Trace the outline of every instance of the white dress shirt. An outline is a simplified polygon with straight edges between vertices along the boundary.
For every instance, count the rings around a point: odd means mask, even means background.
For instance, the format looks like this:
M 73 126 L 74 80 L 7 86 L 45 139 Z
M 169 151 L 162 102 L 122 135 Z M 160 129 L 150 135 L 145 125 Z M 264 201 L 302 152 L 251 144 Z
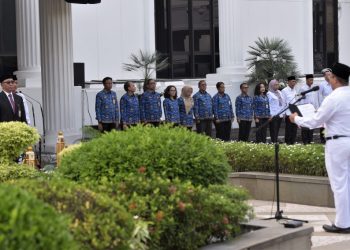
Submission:
M 299 104 L 312 104 L 316 110 L 318 109 L 320 105 L 319 102 L 319 95 L 318 91 L 313 91 L 308 93 L 304 96 L 306 97 L 300 101 Z M 302 92 L 307 91 L 314 87 L 316 85 L 314 84 L 313 84 L 310 86 L 306 84 L 300 88 L 299 94 Z
M 281 105 L 280 105 L 278 96 L 275 94 L 269 91 L 267 92 L 267 96 L 269 101 L 270 111 L 271 116 L 274 116 L 280 112 L 284 107 L 283 94 L 282 96 L 281 91 L 277 90 L 279 93 L 282 99 L 282 101 Z M 283 117 L 283 114 L 281 114 L 280 117 Z
M 292 89 L 288 86 L 281 91 L 283 97 L 284 103 L 284 107 L 287 107 L 288 105 L 293 103 L 296 99 L 297 93 L 295 87 Z M 286 115 L 289 116 L 291 113 L 289 109 L 286 111 Z
M 326 97 L 331 94 L 333 90 L 330 84 L 326 81 L 325 81 L 321 83 L 320 84 L 319 86 L 320 88 L 318 92 L 320 94 L 318 95 L 319 101 L 320 106 L 321 104 Z
M 12 93 L 10 93 L 9 93 L 4 90 L 3 91 L 6 95 L 8 99 L 10 104 L 11 104 L 11 100 L 9 96 L 11 94 L 12 94 L 13 102 L 14 100 L 14 98 Z
M 341 135 L 350 136 L 350 107 L 349 103 L 350 97 L 350 86 L 340 87 L 334 90 L 323 102 L 318 110 L 313 117 L 301 117 L 297 116 L 295 119 L 295 123 L 300 126 L 305 127 L 312 129 L 316 128 L 325 124 L 327 136 Z
M 331 84 L 326 81 L 322 82 L 319 86 L 320 87 L 319 92 L 324 98 L 331 94 L 333 90 L 331 86 Z

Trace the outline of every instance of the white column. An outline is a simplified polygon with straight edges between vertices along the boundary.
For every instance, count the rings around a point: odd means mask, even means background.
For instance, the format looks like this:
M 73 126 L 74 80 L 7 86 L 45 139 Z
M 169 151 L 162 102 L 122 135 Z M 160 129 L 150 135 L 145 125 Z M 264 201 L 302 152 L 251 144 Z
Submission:
M 38 0 L 16 0 L 16 17 L 17 51 L 18 69 L 15 73 L 21 85 L 28 87 L 41 87 L 41 75 L 40 52 L 40 44 L 39 21 L 39 5 Z
M 244 23 L 242 23 L 243 7 L 243 0 L 218 0 L 219 18 L 219 42 L 220 64 L 216 74 L 207 74 L 206 79 L 209 87 L 215 88 L 215 84 L 220 81 L 224 81 L 226 88 L 226 92 L 234 102 L 235 98 L 240 94 L 239 85 L 246 79 L 247 69 L 244 64 L 243 35 Z M 232 127 L 239 127 L 235 121 Z
M 313 1 L 311 0 L 305 0 L 304 5 L 304 11 L 303 18 L 305 19 L 304 24 L 305 39 L 304 46 L 304 67 L 302 70 L 304 74 L 311 74 L 314 72 L 314 68 L 313 47 Z
M 75 115 L 80 111 L 80 107 L 74 106 L 73 62 L 72 22 L 71 9 L 71 5 L 62 0 L 40 0 L 40 20 L 42 75 L 42 83 L 43 103 L 46 126 L 46 143 L 48 151 L 52 150 L 55 144 L 58 131 L 62 131 L 69 144 L 79 137 L 79 130 L 75 121 Z
M 246 72 L 246 68 L 244 66 L 243 51 L 242 40 L 243 32 L 244 25 L 243 25 L 241 16 L 242 12 L 242 0 L 236 0 L 234 1 L 230 0 L 219 0 L 219 39 L 220 61 L 220 68 L 216 69 L 218 74 L 227 74 L 231 75 L 235 73 L 236 77 L 243 78 Z
M 220 62 L 220 68 L 217 68 L 217 74 L 211 74 L 207 75 L 207 81 L 210 82 L 223 81 L 229 83 L 235 83 L 242 82 L 245 78 L 247 71 L 244 65 L 242 38 L 243 34 L 244 25 L 242 22 L 242 0 L 218 0 L 219 8 L 219 40 Z
M 339 61 L 348 65 L 350 65 L 350 56 L 349 58 L 350 52 L 350 34 L 349 30 L 350 14 L 350 0 L 339 0 L 339 7 L 338 11 L 339 19 Z

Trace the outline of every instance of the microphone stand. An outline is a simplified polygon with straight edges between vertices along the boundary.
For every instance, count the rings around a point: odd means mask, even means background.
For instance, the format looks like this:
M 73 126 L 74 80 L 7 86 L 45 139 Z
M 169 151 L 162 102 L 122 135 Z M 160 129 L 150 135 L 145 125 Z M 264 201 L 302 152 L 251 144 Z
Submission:
M 31 105 L 33 117 L 33 126 L 36 127 L 36 122 L 35 111 L 33 103 L 29 100 L 27 99 L 26 101 L 30 103 Z M 39 167 L 41 167 L 42 162 L 41 158 L 42 160 L 41 149 L 41 138 L 39 138 L 39 154 L 37 158 L 39 162 Z M 35 146 L 35 151 L 36 149 L 36 144 Z M 23 94 L 24 96 L 24 93 L 20 93 Z
M 42 120 L 43 130 L 43 134 L 39 139 L 39 160 L 40 168 L 42 165 L 42 142 L 43 144 L 44 150 L 45 152 L 45 148 L 46 144 L 45 145 L 46 131 L 45 122 L 43 108 L 40 102 L 26 94 L 21 91 L 18 91 L 21 93 L 26 97 L 38 104 L 40 108 L 41 112 Z M 33 107 L 33 104 L 32 107 L 33 116 L 34 128 L 35 126 L 35 115 Z
M 263 219 L 265 220 L 269 220 L 274 219 L 279 220 L 283 219 L 290 220 L 298 221 L 308 223 L 308 221 L 306 220 L 302 220 L 289 218 L 282 216 L 283 212 L 280 208 L 280 198 L 279 177 L 279 144 L 277 140 L 277 138 L 275 144 L 274 142 L 275 160 L 275 173 L 276 193 L 276 198 L 277 210 L 274 217 Z M 260 131 L 263 127 L 264 128 L 274 119 L 278 119 L 280 115 L 289 109 L 290 105 L 294 105 L 301 101 L 301 100 L 305 98 L 305 95 L 303 95 L 297 99 L 294 103 L 290 104 L 278 113 L 272 117 L 272 119 L 267 121 L 260 126 L 256 131 Z
M 29 100 L 25 100 L 31 104 L 31 107 L 33 115 L 33 126 L 36 127 L 36 124 L 35 111 L 33 103 Z M 19 92 L 19 93 L 25 95 L 21 92 Z
M 81 116 L 81 121 L 82 125 L 81 123 L 82 129 L 82 136 L 81 141 L 84 141 L 85 137 L 84 129 L 85 117 L 84 112 L 85 98 L 84 93 L 86 93 L 85 86 L 85 82 L 84 82 L 82 83 L 81 84 L 81 113 L 82 111 Z

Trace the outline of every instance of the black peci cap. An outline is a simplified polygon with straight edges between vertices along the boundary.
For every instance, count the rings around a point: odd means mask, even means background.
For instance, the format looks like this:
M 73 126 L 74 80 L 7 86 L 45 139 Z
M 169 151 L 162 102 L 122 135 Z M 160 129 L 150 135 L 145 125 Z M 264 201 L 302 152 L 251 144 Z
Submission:
M 296 77 L 294 76 L 290 76 L 286 79 L 289 80 L 287 81 L 296 80 Z
M 350 67 L 344 64 L 339 63 L 335 63 L 332 67 L 331 69 L 333 74 L 343 79 L 347 82 L 349 82 L 350 71 Z
M 306 79 L 309 79 L 314 78 L 313 74 L 307 74 L 305 75 Z
M 0 78 L 0 83 L 1 83 L 7 79 L 11 79 L 15 80 L 15 79 L 14 75 L 6 74 L 8 75 L 2 75 Z

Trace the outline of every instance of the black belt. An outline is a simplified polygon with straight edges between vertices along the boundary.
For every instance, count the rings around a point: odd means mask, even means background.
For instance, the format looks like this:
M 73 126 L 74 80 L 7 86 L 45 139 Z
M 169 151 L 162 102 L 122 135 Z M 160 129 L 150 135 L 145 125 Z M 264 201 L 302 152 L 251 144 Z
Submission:
M 325 137 L 325 139 L 326 141 L 331 140 L 333 140 L 344 137 L 350 137 L 350 136 L 340 135 L 333 135 L 335 136 Z

